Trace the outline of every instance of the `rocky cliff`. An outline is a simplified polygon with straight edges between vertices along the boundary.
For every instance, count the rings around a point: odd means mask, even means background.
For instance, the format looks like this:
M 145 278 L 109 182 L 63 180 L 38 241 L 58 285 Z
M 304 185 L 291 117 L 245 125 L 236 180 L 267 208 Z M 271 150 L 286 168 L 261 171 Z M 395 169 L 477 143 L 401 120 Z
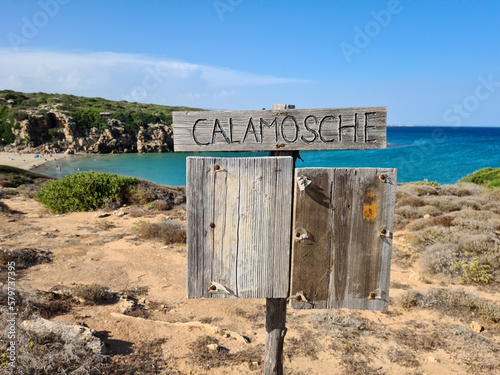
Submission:
M 4 147 L 6 151 L 28 150 L 35 152 L 50 151 L 54 149 L 59 152 L 118 153 L 124 153 L 169 152 L 173 151 L 173 134 L 171 126 L 159 123 L 140 127 L 139 131 L 127 130 L 125 124 L 118 120 L 111 118 L 107 120 L 107 127 L 103 129 L 94 128 L 86 129 L 81 129 L 69 115 L 55 111 L 37 115 L 29 115 L 28 118 L 17 123 L 12 130 L 16 138 L 13 143 Z
M 92 98 L 63 94 L 33 93 L 23 93 L 10 90 L 0 90 L 0 150 L 13 151 L 39 152 L 55 150 L 59 152 L 117 153 L 173 152 L 172 111 L 192 111 L 201 109 L 184 107 L 111 100 L 100 98 Z

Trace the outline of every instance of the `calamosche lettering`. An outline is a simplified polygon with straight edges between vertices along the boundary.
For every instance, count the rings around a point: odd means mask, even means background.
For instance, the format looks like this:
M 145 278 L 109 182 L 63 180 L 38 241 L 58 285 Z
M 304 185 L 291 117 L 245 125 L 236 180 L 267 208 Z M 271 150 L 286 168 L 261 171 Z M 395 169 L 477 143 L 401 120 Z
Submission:
M 370 137 L 370 129 L 376 128 L 370 122 L 371 116 L 377 112 L 356 113 L 347 121 L 343 115 L 328 115 L 320 117 L 311 114 L 299 119 L 292 115 L 270 118 L 249 117 L 245 120 L 236 122 L 231 117 L 223 119 L 216 118 L 212 120 L 204 118 L 197 119 L 192 126 L 192 137 L 195 143 L 200 146 L 206 146 L 218 143 L 237 144 L 252 143 L 256 144 L 269 143 L 280 143 L 293 144 L 299 142 L 307 144 L 316 143 L 350 142 L 359 143 L 374 142 Z M 239 139 L 234 135 L 237 127 L 243 136 Z

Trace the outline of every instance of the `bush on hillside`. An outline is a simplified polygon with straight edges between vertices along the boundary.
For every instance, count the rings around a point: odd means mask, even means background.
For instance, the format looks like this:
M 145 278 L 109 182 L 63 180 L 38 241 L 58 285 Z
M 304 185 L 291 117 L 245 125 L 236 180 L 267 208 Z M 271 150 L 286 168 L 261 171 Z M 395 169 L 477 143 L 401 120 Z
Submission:
M 471 182 L 475 184 L 481 185 L 485 185 L 491 188 L 496 187 L 500 187 L 500 168 L 485 168 L 472 173 L 468 175 L 460 180 L 460 182 Z
M 91 172 L 83 172 L 66 176 L 62 179 L 46 183 L 37 193 L 37 199 L 53 212 L 62 213 L 76 211 L 91 211 L 105 206 L 107 198 L 115 201 L 128 186 L 139 183 L 139 179 L 131 177 L 125 177 L 107 173 Z

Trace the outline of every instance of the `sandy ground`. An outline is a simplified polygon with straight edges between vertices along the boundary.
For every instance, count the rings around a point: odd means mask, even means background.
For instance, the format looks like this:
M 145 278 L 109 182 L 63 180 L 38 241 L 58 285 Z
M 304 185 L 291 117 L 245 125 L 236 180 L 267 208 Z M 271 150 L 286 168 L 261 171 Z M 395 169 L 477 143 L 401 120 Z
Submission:
M 35 266 L 23 271 L 19 284 L 20 289 L 46 291 L 54 287 L 96 283 L 118 292 L 138 294 L 136 315 L 126 311 L 130 306 L 124 302 L 93 306 L 75 304 L 70 312 L 57 316 L 55 320 L 72 324 L 80 322 L 97 331 L 107 344 L 107 355 L 124 364 L 146 344 L 157 340 L 158 360 L 168 374 L 262 374 L 265 336 L 265 299 L 251 299 L 187 300 L 186 295 L 186 265 L 185 244 L 164 246 L 161 242 L 149 242 L 136 239 L 132 229 L 139 220 L 159 221 L 168 218 L 185 219 L 185 211 L 176 209 L 162 212 L 146 211 L 143 217 L 132 217 L 127 207 L 120 209 L 126 213 L 121 217 L 113 214 L 103 218 L 96 217 L 95 212 L 51 215 L 37 202 L 23 197 L 12 197 L 3 201 L 17 214 L 11 215 L 0 214 L 0 245 L 5 249 L 35 248 L 52 251 L 52 262 Z M 419 268 L 415 263 L 406 268 L 393 261 L 391 272 L 390 312 L 345 310 L 315 311 L 288 310 L 284 355 L 286 374 L 421 374 L 434 375 L 483 373 L 494 374 L 498 371 L 485 365 L 495 360 L 500 343 L 498 324 L 487 325 L 481 334 L 470 333 L 470 321 L 451 317 L 430 310 L 416 309 L 408 311 L 398 307 L 396 300 L 405 290 L 414 289 L 422 292 L 433 287 L 462 288 L 500 304 L 499 289 L 478 289 L 472 286 L 445 284 L 440 279 L 430 279 L 427 284 L 418 277 Z M 207 336 L 218 341 L 223 351 L 204 355 L 192 349 Z M 408 232 L 397 232 L 394 237 L 400 252 L 408 252 Z M 221 365 L 218 361 L 223 356 L 232 356 Z
M 0 152 L 0 165 L 5 165 L 24 169 L 28 170 L 32 169 L 36 169 L 36 167 L 41 165 L 48 161 L 52 161 L 64 158 L 68 155 L 62 154 L 45 154 L 39 158 L 34 157 L 38 154 L 27 154 L 4 152 Z

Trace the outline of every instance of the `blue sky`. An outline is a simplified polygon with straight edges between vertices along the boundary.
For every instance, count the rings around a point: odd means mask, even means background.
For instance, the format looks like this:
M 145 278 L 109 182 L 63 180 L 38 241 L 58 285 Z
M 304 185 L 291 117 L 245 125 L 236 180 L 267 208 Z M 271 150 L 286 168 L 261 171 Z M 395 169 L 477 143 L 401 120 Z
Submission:
M 258 109 L 271 107 L 272 103 L 289 103 L 301 108 L 388 106 L 388 124 L 470 126 L 500 126 L 497 110 L 500 102 L 500 1 L 452 1 L 396 0 L 384 1 L 212 0 L 196 1 L 176 0 L 152 1 L 42 0 L 38 1 L 0 0 L 0 88 L 31 92 L 53 92 L 170 105 L 180 105 L 218 109 Z

